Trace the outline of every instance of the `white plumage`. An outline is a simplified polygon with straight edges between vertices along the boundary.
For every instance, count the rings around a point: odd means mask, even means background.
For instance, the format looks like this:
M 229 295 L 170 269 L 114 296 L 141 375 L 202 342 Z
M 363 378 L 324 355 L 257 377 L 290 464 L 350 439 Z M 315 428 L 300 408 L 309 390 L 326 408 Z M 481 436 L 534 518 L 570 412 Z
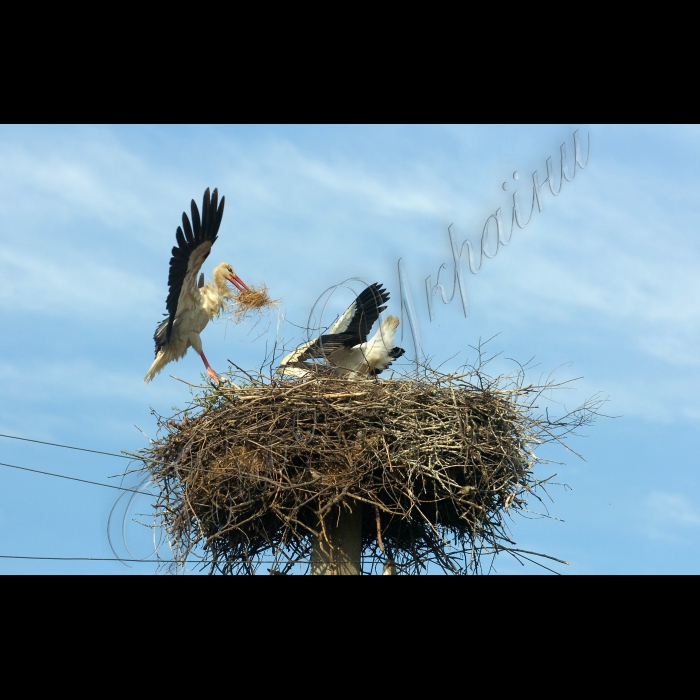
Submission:
M 345 375 L 377 375 L 386 369 L 394 359 L 400 356 L 405 351 L 395 347 L 395 332 L 400 322 L 398 317 L 388 316 L 381 324 L 374 336 L 369 341 L 350 347 L 343 347 L 331 353 L 328 357 L 329 362 L 335 369 L 337 373 Z M 395 353 L 400 350 L 400 354 Z
M 212 281 L 204 285 L 203 274 L 197 283 L 197 276 L 216 239 L 223 214 L 225 197 L 217 208 L 218 193 L 215 188 L 211 200 L 208 188 L 204 194 L 201 222 L 196 203 L 191 201 L 192 224 L 183 212 L 183 228 L 178 227 L 175 235 L 179 246 L 173 247 L 169 275 L 169 293 L 166 303 L 168 313 L 155 332 L 156 357 L 144 379 L 147 383 L 170 362 L 182 358 L 191 346 L 201 356 L 209 376 L 218 381 L 203 352 L 200 334 L 210 320 L 218 316 L 226 307 L 226 302 L 235 295 L 227 285 L 228 280 L 240 290 L 247 288 L 229 263 L 221 263 L 214 269 Z
M 305 376 L 313 366 L 304 360 L 324 358 L 334 374 L 349 377 L 376 376 L 386 369 L 393 361 L 404 354 L 404 350 L 395 346 L 395 332 L 400 322 L 397 317 L 389 316 L 383 321 L 373 337 L 367 341 L 367 335 L 382 311 L 386 309 L 384 303 L 389 300 L 389 295 L 379 283 L 372 284 L 360 294 L 327 333 L 302 345 L 282 359 L 277 373 L 288 376 Z

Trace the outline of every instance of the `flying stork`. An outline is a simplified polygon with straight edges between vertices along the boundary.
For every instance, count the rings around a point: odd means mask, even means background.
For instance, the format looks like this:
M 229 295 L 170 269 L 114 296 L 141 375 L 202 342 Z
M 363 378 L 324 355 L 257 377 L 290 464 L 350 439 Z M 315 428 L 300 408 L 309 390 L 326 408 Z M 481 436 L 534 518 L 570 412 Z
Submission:
M 377 282 L 366 288 L 353 302 L 331 328 L 328 333 L 305 343 L 283 358 L 276 372 L 282 375 L 303 377 L 313 365 L 304 361 L 310 359 L 325 358 L 335 374 L 348 377 L 369 376 L 376 376 L 386 369 L 394 360 L 402 356 L 405 350 L 394 345 L 395 332 L 399 324 L 399 318 L 389 315 L 381 324 L 374 336 L 367 342 L 367 336 L 389 299 L 389 293 Z
M 178 227 L 176 233 L 177 246 L 173 247 L 168 279 L 169 293 L 166 302 L 167 313 L 154 334 L 156 357 L 144 379 L 147 384 L 167 364 L 184 356 L 191 345 L 201 357 L 209 375 L 215 382 L 219 381 L 203 352 L 200 334 L 210 320 L 216 317 L 224 310 L 227 300 L 233 298 L 233 293 L 226 283 L 231 282 L 241 292 L 248 286 L 237 276 L 229 263 L 223 262 L 214 268 L 212 281 L 204 285 L 204 274 L 197 280 L 197 276 L 217 237 L 224 210 L 225 196 L 218 204 L 218 192 L 215 188 L 212 195 L 207 187 L 203 197 L 202 219 L 194 199 L 191 203 L 192 224 L 184 212 L 182 218 L 182 228 Z

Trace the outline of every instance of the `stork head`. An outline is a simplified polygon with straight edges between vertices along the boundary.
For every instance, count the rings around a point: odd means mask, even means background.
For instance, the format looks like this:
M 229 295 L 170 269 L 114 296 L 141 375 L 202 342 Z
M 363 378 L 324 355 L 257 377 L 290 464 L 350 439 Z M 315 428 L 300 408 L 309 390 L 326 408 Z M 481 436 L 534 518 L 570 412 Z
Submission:
M 224 287 L 226 281 L 231 282 L 239 291 L 243 291 L 249 287 L 236 275 L 232 267 L 229 263 L 224 262 L 217 266 L 214 271 L 214 278 L 216 283 Z

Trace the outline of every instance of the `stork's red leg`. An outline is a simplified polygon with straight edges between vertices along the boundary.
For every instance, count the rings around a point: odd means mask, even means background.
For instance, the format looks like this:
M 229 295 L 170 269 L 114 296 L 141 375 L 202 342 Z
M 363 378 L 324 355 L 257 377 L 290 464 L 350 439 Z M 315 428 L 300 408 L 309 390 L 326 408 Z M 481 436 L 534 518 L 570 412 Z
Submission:
M 200 354 L 206 368 L 208 374 L 214 381 L 218 383 L 219 379 L 215 372 L 211 368 L 202 350 Z

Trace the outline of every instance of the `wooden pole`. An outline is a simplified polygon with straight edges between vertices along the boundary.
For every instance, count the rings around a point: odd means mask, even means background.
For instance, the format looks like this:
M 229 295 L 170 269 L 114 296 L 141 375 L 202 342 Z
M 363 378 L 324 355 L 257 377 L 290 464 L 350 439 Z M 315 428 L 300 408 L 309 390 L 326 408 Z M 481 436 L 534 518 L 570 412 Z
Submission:
M 362 533 L 362 504 L 355 502 L 351 513 L 343 505 L 338 520 L 334 516 L 326 519 L 325 524 L 329 542 L 322 541 L 321 538 L 314 537 L 311 560 L 311 575 L 359 575 L 361 571 Z

